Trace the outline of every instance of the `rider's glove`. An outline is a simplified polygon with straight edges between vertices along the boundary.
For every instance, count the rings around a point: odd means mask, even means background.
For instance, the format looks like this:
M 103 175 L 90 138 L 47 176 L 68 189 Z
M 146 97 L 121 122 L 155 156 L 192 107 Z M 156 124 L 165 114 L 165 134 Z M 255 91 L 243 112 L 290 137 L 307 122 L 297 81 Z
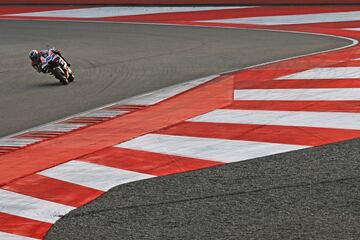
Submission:
M 53 48 L 52 51 L 56 54 L 62 55 L 61 54 L 60 50 Z

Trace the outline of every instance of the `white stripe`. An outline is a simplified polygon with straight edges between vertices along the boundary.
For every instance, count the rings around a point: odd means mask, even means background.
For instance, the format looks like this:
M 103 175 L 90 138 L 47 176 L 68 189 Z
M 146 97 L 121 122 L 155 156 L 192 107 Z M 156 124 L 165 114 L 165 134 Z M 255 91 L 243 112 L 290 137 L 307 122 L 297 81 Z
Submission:
M 241 110 L 219 109 L 191 119 L 188 121 L 199 122 L 212 122 L 223 123 L 246 124 L 280 125 L 289 126 L 296 126 L 315 127 L 349 129 L 360 129 L 360 114 L 358 113 L 321 112 L 289 111 L 273 111 L 251 110 Z
M 137 96 L 118 102 L 118 104 L 143 105 L 150 105 L 158 103 L 171 97 L 188 90 L 193 88 L 197 86 L 212 80 L 219 76 L 220 75 L 213 75 L 207 77 L 201 78 L 178 84 L 168 87 L 164 88 L 148 93 Z
M 128 113 L 128 111 L 113 111 L 101 110 L 99 111 L 95 111 L 82 114 L 81 114 L 76 117 L 87 117 L 104 118 L 102 117 L 108 118 L 117 116 L 122 115 L 126 113 Z
M 360 31 L 360 28 L 346 28 L 345 30 L 358 31 Z
M 278 80 L 305 79 L 334 79 L 355 78 L 360 78 L 360 67 L 329 67 L 327 68 L 316 68 L 301 72 L 293 74 L 278 78 Z
M 50 124 L 39 127 L 32 129 L 32 131 L 42 131 L 59 132 L 68 132 L 88 125 L 84 124 L 67 124 L 61 123 L 63 124 L 57 123 L 54 124 Z
M 35 238 L 32 238 L 18 235 L 2 232 L 0 232 L 0 239 L 3 240 L 35 240 Z
M 248 24 L 271 25 L 277 25 L 300 24 L 318 23 L 329 22 L 339 22 L 360 20 L 360 11 L 354 11 L 350 12 L 325 13 L 311 14 L 286 15 L 282 16 L 274 16 L 256 17 L 242 18 L 220 19 L 203 21 L 206 22 L 228 23 L 243 24 Z
M 152 14 L 158 13 L 179 12 L 189 12 L 198 11 L 215 10 L 230 9 L 251 8 L 249 7 L 98 7 L 94 8 L 75 9 L 65 10 L 58 10 L 50 11 L 34 12 L 26 13 L 10 14 L 6 16 L 29 16 L 52 17 L 63 17 L 86 18 L 99 18 L 104 17 L 127 16 L 135 15 Z
M 21 147 L 37 142 L 41 140 L 39 139 L 26 139 L 8 138 L 4 138 L 0 139 L 0 146 L 11 147 Z
M 263 89 L 235 90 L 234 95 L 234 100 L 360 100 L 360 88 L 331 88 L 329 89 Z
M 104 191 L 106 191 L 115 186 L 126 183 L 149 178 L 154 177 L 151 175 L 145 174 L 114 168 L 96 164 L 73 160 L 73 161 L 68 162 L 39 173 L 42 175 L 53 178 L 77 184 Z
M 196 158 L 224 162 L 234 162 L 275 154 L 300 149 L 305 148 L 305 146 L 281 144 L 271 143 L 230 140 L 210 138 L 204 138 L 181 136 L 154 134 L 148 134 L 146 135 L 115 146 L 117 147 L 147 151 L 165 154 Z
M 13 215 L 32 219 L 44 222 L 50 223 L 54 223 L 61 217 L 69 212 L 75 208 L 68 206 L 36 198 L 12 192 L 0 188 L 0 212 L 7 213 Z

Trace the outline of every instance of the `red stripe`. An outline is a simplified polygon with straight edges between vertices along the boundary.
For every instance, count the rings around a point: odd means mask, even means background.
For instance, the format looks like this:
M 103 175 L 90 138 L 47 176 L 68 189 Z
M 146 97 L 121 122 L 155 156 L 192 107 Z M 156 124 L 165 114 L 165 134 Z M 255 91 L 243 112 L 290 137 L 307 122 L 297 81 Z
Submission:
M 235 85 L 248 83 L 249 84 L 262 83 L 266 81 L 268 81 L 288 75 L 296 73 L 302 71 L 308 70 L 308 68 L 299 69 L 299 68 L 290 69 L 286 69 L 279 67 L 281 66 L 275 65 L 277 66 L 272 66 L 277 69 L 273 69 L 269 66 L 268 65 L 268 69 L 260 69 L 262 68 L 256 69 L 249 69 L 247 70 L 234 73 Z
M 60 122 L 63 123 L 73 123 L 77 124 L 77 123 L 89 125 L 94 124 L 101 122 L 106 121 L 112 118 L 113 117 L 76 117 L 74 118 L 68 119 L 64 121 Z
M 350 61 L 344 62 L 334 65 L 334 67 L 360 67 L 360 60 L 354 60 Z
M 30 237 L 38 239 L 42 239 L 48 231 L 51 228 L 52 224 L 38 221 L 36 220 L 20 217 L 0 212 L 0 231 L 12 234 L 14 234 L 22 236 Z
M 235 89 L 302 89 L 325 88 L 360 88 L 360 79 L 324 79 L 318 80 L 312 79 L 314 80 L 273 80 L 260 82 L 246 81 L 239 81 L 235 83 Z
M 117 105 L 113 105 L 107 108 L 107 109 L 112 110 L 117 110 L 130 111 L 134 111 L 139 110 L 143 108 L 147 107 L 147 105 L 119 105 L 115 104 Z
M 161 176 L 195 170 L 223 164 L 224 163 L 219 162 L 203 160 L 185 157 L 175 156 L 150 152 L 126 149 L 122 148 L 112 147 L 87 156 L 85 158 L 81 158 L 81 161 L 85 161 L 99 164 L 111 167 L 132 171 L 149 174 L 157 176 Z
M 0 146 L 0 150 L 9 151 L 19 149 L 19 147 L 5 146 Z
M 45 200 L 75 207 L 79 207 L 93 200 L 104 193 L 101 191 L 78 185 L 51 178 L 36 174 L 20 179 L 9 184 L 3 187 L 3 189 L 38 198 Z
M 216 138 L 234 140 L 238 140 L 264 142 L 312 146 L 316 146 L 349 139 L 355 138 L 360 136 L 360 131 L 354 130 L 330 129 L 323 128 L 303 127 L 279 126 L 248 124 L 209 123 L 195 122 L 185 122 L 180 124 L 163 130 L 157 131 L 157 133 L 162 134 L 211 138 Z
M 235 101 L 230 105 L 224 108 L 228 109 L 233 109 L 256 110 L 266 110 L 289 111 L 305 111 L 328 112 L 351 112 L 360 113 L 360 101 L 269 101 L 243 100 L 240 101 Z

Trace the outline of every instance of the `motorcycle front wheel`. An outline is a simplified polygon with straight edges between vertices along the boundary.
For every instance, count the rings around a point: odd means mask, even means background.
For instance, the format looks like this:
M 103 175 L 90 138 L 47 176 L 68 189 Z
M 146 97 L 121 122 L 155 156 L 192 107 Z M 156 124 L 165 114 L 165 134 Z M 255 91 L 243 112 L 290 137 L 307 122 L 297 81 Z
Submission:
M 56 67 L 58 68 L 55 68 L 53 72 L 55 77 L 60 80 L 60 81 L 63 85 L 67 85 L 68 83 L 68 81 L 64 73 L 60 67 Z
M 68 68 L 69 72 L 69 76 L 68 80 L 69 82 L 73 82 L 75 78 L 74 75 L 74 74 L 71 69 L 70 67 Z

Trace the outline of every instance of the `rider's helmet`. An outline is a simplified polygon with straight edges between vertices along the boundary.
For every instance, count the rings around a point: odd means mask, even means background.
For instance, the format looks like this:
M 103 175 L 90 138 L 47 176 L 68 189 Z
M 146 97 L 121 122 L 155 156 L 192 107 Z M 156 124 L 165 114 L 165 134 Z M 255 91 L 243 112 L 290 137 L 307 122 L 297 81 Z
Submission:
M 32 50 L 31 52 L 30 50 L 29 57 L 32 61 L 37 61 L 39 58 L 39 52 L 36 50 Z

